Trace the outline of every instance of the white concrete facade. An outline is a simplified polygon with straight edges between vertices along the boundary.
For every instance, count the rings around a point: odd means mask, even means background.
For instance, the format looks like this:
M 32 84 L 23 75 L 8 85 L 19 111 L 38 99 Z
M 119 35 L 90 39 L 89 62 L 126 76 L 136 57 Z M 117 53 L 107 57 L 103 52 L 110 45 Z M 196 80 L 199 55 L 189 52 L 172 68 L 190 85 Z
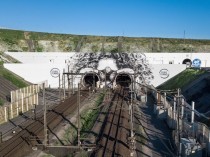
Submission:
M 210 53 L 145 53 L 147 60 L 149 64 L 182 64 L 185 59 L 190 59 L 193 63 L 193 60 L 198 59 L 202 60 L 201 61 L 201 67 L 210 67 Z
M 53 53 L 47 52 L 48 53 L 40 52 L 42 53 L 30 52 L 4 52 L 7 54 L 15 58 L 23 63 L 20 64 L 4 64 L 4 67 L 15 73 L 20 76 L 26 80 L 35 84 L 47 80 L 50 87 L 57 88 L 59 83 L 58 84 L 58 79 L 57 75 L 58 71 L 62 73 L 64 68 L 67 72 L 67 65 L 75 61 L 70 58 L 75 54 L 75 52 L 67 53 L 57 52 L 59 53 L 51 52 Z M 186 65 L 181 63 L 186 59 L 190 59 L 192 61 L 195 59 L 200 59 L 201 63 L 201 67 L 210 67 L 210 53 L 145 53 L 147 60 L 149 64 L 154 77 L 154 79 L 149 83 L 154 85 L 155 87 L 163 83 L 174 76 L 183 71 L 186 67 Z M 115 65 L 110 63 L 109 66 L 114 69 Z
M 149 64 L 182 64 L 185 59 L 189 59 L 192 61 L 195 59 L 200 59 L 201 61 L 201 67 L 210 67 L 210 53 L 170 53 L 164 52 L 166 53 L 144 53 L 146 56 L 147 60 Z M 62 63 L 66 63 L 70 62 L 71 58 L 76 52 L 64 52 L 66 53 L 60 52 L 38 52 L 40 53 L 34 52 L 4 52 L 7 54 L 15 58 L 21 62 L 24 63 L 39 63 L 37 64 L 44 63 L 58 63 L 58 64 Z

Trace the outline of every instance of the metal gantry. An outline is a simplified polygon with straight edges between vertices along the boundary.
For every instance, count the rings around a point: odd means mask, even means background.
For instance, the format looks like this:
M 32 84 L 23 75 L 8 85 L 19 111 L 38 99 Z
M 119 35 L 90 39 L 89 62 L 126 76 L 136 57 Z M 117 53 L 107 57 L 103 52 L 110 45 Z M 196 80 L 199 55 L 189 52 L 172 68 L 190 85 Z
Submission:
M 60 74 L 59 77 L 59 94 L 61 99 L 61 85 L 62 87 L 64 92 L 63 94 L 64 98 L 63 96 L 64 100 L 66 96 L 65 93 L 65 75 L 67 75 L 68 85 L 68 90 L 70 93 L 70 89 L 69 87 L 71 83 L 71 90 L 73 95 L 74 91 L 73 84 L 73 76 L 79 75 L 82 76 L 86 74 L 87 73 L 79 73 L 67 72 L 63 71 L 62 78 L 61 80 Z M 133 156 L 134 154 L 135 146 L 135 142 L 134 125 L 134 120 L 133 113 L 134 115 L 133 99 L 137 97 L 133 97 L 133 93 L 131 93 L 131 99 L 129 107 L 130 119 L 130 138 L 129 136 L 131 153 L 130 155 Z M 77 100 L 78 112 L 78 136 L 77 140 L 78 144 L 77 146 L 59 146 L 59 147 L 78 148 L 82 148 L 81 144 L 80 129 L 80 89 L 81 87 L 79 82 L 78 84 Z M 44 144 L 45 148 L 50 147 L 54 147 L 49 145 L 48 144 L 48 140 L 49 142 L 48 135 L 47 127 L 46 110 L 45 95 L 44 84 L 43 86 L 43 94 L 44 112 Z M 137 82 L 133 80 L 132 82 L 131 80 L 132 85 L 131 86 L 131 92 L 134 92 L 136 89 L 136 84 L 141 85 Z M 95 90 L 95 78 L 93 74 L 93 87 Z M 105 79 L 105 85 L 104 89 L 106 90 L 106 76 Z M 147 88 L 149 88 L 148 86 L 140 84 L 143 86 Z M 62 80 L 62 85 L 60 81 Z M 70 81 L 70 76 L 71 78 L 71 82 Z M 109 94 L 109 98 L 110 100 L 110 96 Z

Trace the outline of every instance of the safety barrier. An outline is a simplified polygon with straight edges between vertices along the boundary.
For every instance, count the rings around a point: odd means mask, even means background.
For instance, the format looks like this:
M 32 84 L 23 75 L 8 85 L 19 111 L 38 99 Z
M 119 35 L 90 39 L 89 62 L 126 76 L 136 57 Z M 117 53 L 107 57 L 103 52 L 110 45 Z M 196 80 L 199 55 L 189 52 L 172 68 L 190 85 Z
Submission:
M 160 96 L 160 92 L 157 92 L 153 94 L 157 102 L 158 103 L 154 105 L 157 106 L 162 106 L 162 109 L 161 107 L 157 107 L 154 109 L 158 110 L 162 110 L 166 116 L 164 116 L 164 118 L 168 124 L 169 128 L 173 129 L 175 134 L 173 137 L 177 148 L 179 148 L 180 147 L 179 138 L 191 138 L 196 139 L 197 142 L 202 146 L 203 152 L 203 156 L 210 156 L 210 132 L 209 128 L 205 124 L 198 122 L 190 121 L 192 117 L 190 118 L 189 118 L 192 113 L 192 111 L 197 114 L 199 114 L 206 118 L 208 118 L 201 114 L 197 111 L 192 109 L 192 107 L 186 102 L 184 97 L 182 95 L 179 100 L 179 106 L 177 103 L 177 99 L 175 99 L 171 101 L 170 102 L 166 100 L 166 94 Z M 155 112 L 159 117 L 158 113 L 160 113 L 160 111 L 155 111 Z M 176 133 L 179 132 L 178 135 Z
M 27 87 L 23 88 L 13 91 L 11 91 L 11 103 L 2 107 L 0 107 L 0 124 L 8 121 L 8 120 L 13 118 L 16 117 L 22 113 L 23 113 L 32 109 L 34 109 L 35 105 L 38 105 L 39 101 L 38 98 L 38 94 L 40 90 L 42 87 L 43 86 L 39 84 L 37 85 L 31 85 Z

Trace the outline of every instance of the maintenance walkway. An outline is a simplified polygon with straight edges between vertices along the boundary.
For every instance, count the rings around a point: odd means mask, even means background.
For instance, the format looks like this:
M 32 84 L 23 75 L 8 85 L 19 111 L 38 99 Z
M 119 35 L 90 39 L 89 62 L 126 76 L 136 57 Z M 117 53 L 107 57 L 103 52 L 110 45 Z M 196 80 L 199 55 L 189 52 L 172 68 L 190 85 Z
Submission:
M 135 123 L 141 127 L 139 129 L 135 131 L 136 141 L 136 148 L 141 148 L 141 150 L 137 149 L 136 150 L 136 154 L 137 156 L 150 157 L 170 157 L 175 156 L 175 151 L 173 147 L 172 130 L 168 128 L 168 127 L 165 121 L 157 118 L 153 111 L 155 101 L 151 95 L 147 95 L 147 102 L 145 103 L 142 102 L 135 107 L 139 109 L 139 111 L 135 112 L 134 117 Z

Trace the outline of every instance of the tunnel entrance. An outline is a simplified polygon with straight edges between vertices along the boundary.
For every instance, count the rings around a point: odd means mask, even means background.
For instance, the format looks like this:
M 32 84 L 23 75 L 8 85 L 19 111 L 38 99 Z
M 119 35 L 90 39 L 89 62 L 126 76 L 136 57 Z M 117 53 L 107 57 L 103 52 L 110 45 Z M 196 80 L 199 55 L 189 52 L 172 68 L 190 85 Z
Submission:
M 189 59 L 184 59 L 182 63 L 183 64 L 191 65 L 192 63 L 193 62 Z
M 92 87 L 94 84 L 96 88 L 97 83 L 96 85 L 97 81 L 99 81 L 99 79 L 98 75 L 97 75 L 93 73 L 88 73 L 90 74 L 86 74 L 83 79 L 83 85 L 87 87 Z
M 117 74 L 116 80 L 116 84 L 120 84 L 118 85 L 125 87 L 129 87 L 131 83 L 131 77 L 127 74 L 119 74 L 118 76 Z

